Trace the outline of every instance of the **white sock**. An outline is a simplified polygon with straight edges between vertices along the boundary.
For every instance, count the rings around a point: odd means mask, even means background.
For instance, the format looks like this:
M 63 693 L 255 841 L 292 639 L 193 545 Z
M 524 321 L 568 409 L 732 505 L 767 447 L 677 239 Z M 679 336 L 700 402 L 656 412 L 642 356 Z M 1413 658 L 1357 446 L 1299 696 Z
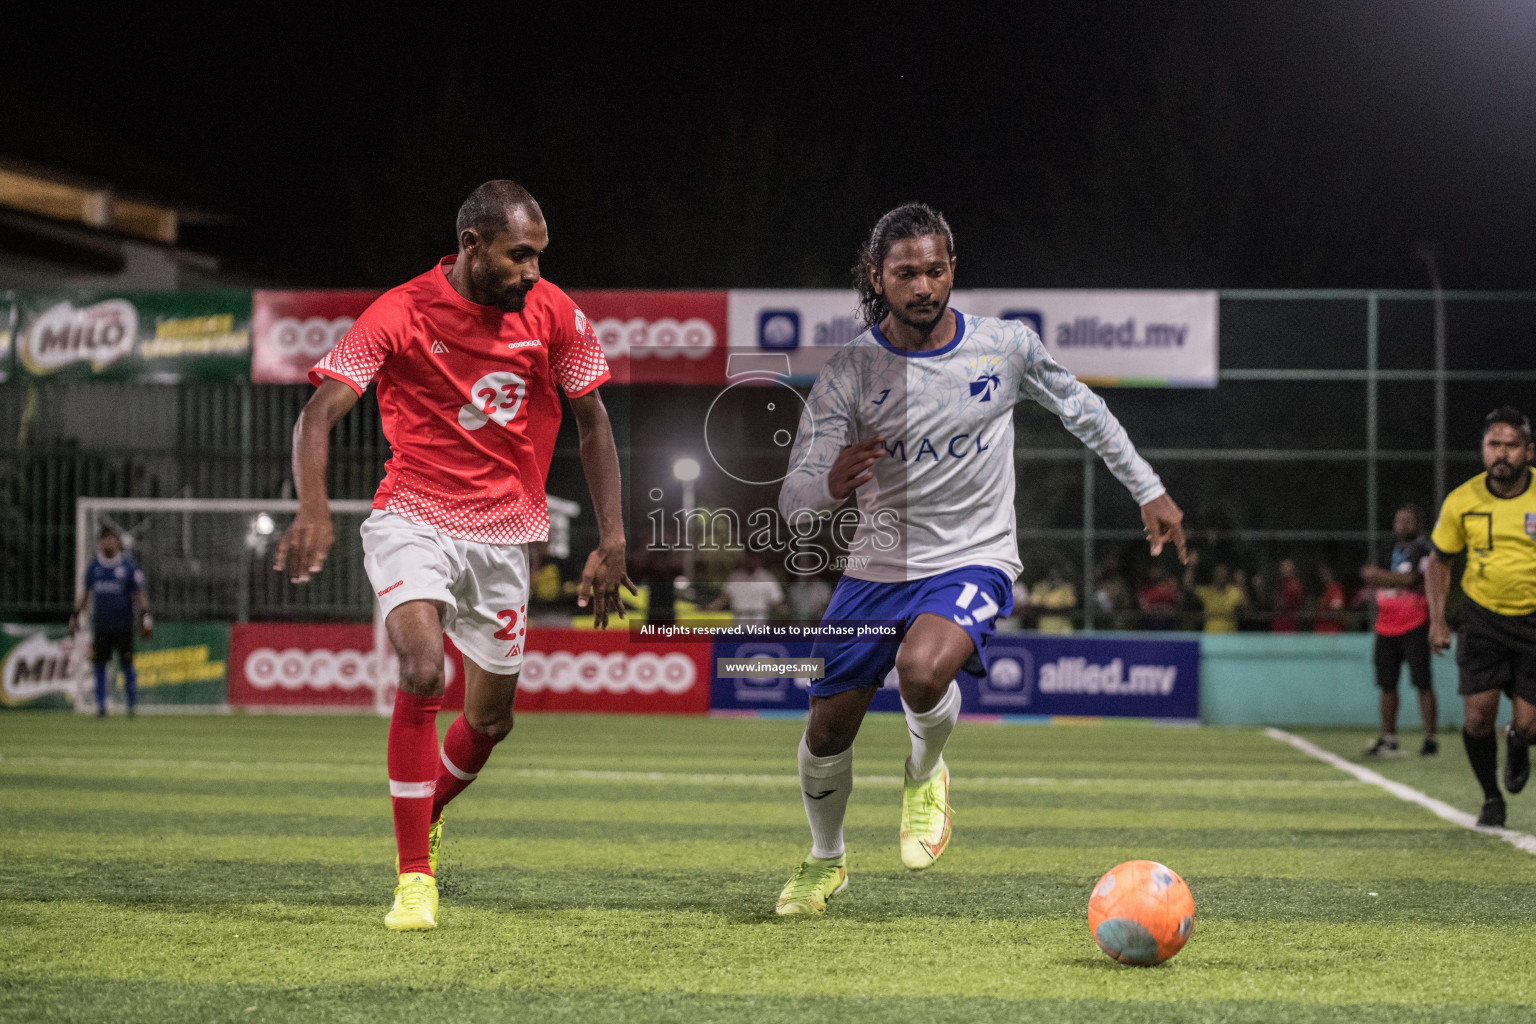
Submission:
M 943 750 L 958 719 L 961 707 L 961 690 L 953 680 L 942 698 L 931 710 L 921 713 L 914 712 L 903 699 L 903 707 L 912 743 L 912 753 L 906 763 L 907 769 L 914 781 L 925 781 L 937 770 Z
M 843 823 L 853 782 L 853 748 L 827 757 L 818 757 L 810 753 L 803 736 L 798 749 L 798 761 L 803 800 L 813 839 L 811 856 L 820 859 L 831 859 L 844 855 Z

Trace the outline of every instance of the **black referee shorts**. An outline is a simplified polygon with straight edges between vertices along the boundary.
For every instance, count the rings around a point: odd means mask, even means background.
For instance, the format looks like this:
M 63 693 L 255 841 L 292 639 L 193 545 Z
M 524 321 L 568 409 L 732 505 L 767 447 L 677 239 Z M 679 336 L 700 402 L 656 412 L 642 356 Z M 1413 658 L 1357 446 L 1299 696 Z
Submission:
M 134 652 L 134 634 L 131 628 L 98 630 L 93 634 L 91 659 L 94 664 L 103 664 L 109 662 L 114 651 L 118 653 L 121 665 L 131 664 Z
M 1467 598 L 1462 603 L 1462 620 L 1459 628 L 1456 656 L 1459 672 L 1459 694 L 1468 695 L 1499 690 L 1512 697 L 1518 696 L 1536 705 L 1536 612 L 1514 616 L 1498 614 Z
M 1419 691 L 1432 689 L 1431 656 L 1428 640 L 1428 622 L 1401 634 L 1392 636 L 1380 634 L 1375 636 L 1374 659 L 1377 686 L 1383 690 L 1394 691 L 1397 687 L 1403 663 L 1407 663 L 1411 685 Z

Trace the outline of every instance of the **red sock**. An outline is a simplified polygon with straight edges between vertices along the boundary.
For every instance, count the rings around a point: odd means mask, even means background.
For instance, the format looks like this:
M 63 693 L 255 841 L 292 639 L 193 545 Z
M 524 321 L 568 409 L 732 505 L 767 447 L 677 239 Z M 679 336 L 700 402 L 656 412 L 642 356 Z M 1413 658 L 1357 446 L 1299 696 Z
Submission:
M 487 737 L 474 730 L 461 714 L 451 725 L 443 741 L 439 770 L 436 780 L 432 806 L 431 821 L 439 820 L 445 806 L 475 779 L 498 741 Z
M 388 736 L 387 763 L 400 873 L 430 873 L 428 862 L 428 826 L 430 822 L 434 784 L 439 761 L 435 718 L 442 705 L 442 697 L 421 697 L 402 690 L 397 692 Z

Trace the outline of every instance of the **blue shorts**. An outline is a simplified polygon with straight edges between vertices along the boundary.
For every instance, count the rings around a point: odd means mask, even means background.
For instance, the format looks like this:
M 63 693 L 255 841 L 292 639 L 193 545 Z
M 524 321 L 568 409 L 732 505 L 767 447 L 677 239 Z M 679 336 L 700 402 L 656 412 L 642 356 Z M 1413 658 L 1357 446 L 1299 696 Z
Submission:
M 909 628 L 920 614 L 936 614 L 960 625 L 973 640 L 975 650 L 962 671 L 978 678 L 986 674 L 986 649 L 999 616 L 1007 617 L 1013 609 L 1012 582 L 1000 571 L 991 567 L 969 566 L 921 579 L 891 583 L 864 581 L 845 576 L 838 583 L 822 622 L 869 620 L 897 621 Z M 810 693 L 823 698 L 863 686 L 880 686 L 894 667 L 900 643 L 816 641 L 810 656 L 825 659 L 824 677 L 811 682 Z

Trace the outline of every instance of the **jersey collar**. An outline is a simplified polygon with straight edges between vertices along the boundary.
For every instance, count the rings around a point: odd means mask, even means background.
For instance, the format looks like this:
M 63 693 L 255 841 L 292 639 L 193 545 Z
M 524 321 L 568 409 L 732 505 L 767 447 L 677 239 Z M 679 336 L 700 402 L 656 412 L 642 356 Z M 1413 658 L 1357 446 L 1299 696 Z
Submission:
M 1515 500 L 1525 495 L 1531 488 L 1533 483 L 1536 479 L 1536 470 L 1528 466 L 1526 471 L 1524 484 L 1521 489 L 1514 494 L 1507 497 L 1502 496 L 1495 492 L 1488 486 L 1487 471 L 1482 476 L 1482 485 L 1490 497 L 1496 500 L 1507 501 Z
M 888 341 L 879 327 L 878 323 L 872 326 L 873 335 L 877 342 L 891 352 L 907 357 L 916 358 L 932 357 L 948 353 L 958 346 L 965 332 L 965 318 L 963 313 L 948 306 L 947 311 L 954 314 L 956 325 L 955 335 L 949 343 L 937 349 L 927 350 L 909 350 L 898 347 Z

